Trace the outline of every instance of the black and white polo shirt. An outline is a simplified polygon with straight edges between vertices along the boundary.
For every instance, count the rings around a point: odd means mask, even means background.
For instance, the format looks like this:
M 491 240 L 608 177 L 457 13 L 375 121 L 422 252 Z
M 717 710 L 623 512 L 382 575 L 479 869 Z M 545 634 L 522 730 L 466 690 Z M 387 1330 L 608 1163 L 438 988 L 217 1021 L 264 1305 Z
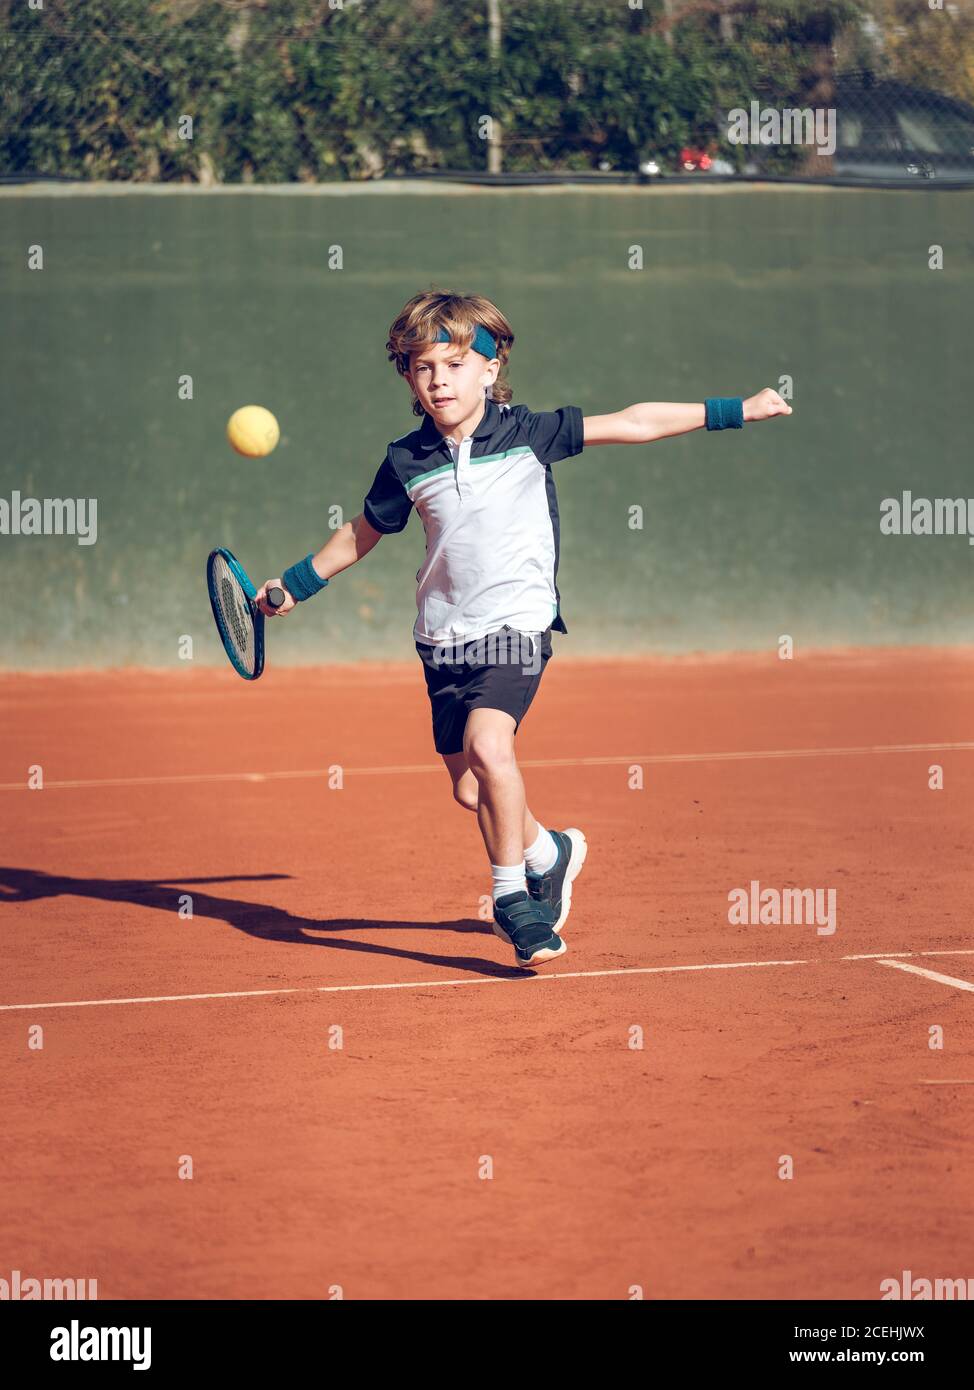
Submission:
M 556 581 L 559 555 L 559 518 L 552 464 L 583 451 L 583 412 L 575 405 L 536 414 L 523 405 L 500 406 L 489 400 L 479 425 L 459 445 L 441 435 L 429 414 L 418 429 L 391 443 L 364 503 L 364 516 L 374 529 L 387 534 L 402 531 L 415 504 L 426 533 L 426 561 L 417 573 L 417 618 L 414 628 L 415 641 L 434 643 L 476 640 L 508 625 L 523 632 L 541 632 L 549 626 L 566 633 Z

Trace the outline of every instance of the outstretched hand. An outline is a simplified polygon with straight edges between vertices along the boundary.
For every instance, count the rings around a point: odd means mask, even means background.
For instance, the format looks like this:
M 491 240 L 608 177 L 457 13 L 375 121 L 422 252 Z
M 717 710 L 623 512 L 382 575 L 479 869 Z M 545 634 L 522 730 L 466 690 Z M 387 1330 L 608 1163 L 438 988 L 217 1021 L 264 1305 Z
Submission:
M 774 390 L 770 388 L 765 388 L 752 396 L 744 400 L 743 405 L 744 421 L 749 422 L 765 420 L 781 415 L 789 416 L 792 412 L 792 407 Z

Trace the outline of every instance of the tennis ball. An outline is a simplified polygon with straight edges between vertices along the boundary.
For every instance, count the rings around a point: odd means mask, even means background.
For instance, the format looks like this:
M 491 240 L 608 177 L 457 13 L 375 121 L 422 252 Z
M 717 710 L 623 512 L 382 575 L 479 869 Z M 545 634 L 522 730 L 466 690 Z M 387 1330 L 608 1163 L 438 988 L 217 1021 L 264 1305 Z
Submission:
M 245 457 L 255 458 L 267 455 L 276 447 L 280 437 L 279 425 L 274 415 L 262 406 L 248 405 L 234 411 L 227 425 L 227 438 L 234 450 Z

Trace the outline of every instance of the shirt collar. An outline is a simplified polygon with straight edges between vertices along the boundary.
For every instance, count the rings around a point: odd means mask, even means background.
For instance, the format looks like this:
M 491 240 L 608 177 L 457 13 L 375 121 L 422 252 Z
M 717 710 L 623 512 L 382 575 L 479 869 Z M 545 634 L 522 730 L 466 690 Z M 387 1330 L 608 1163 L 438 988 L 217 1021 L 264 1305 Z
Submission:
M 432 417 L 425 413 L 424 422 L 420 429 L 419 444 L 424 451 L 431 451 L 446 442 L 446 437 L 438 430 Z M 488 399 L 483 417 L 472 433 L 472 438 L 475 440 L 487 437 L 496 429 L 500 414 L 498 407 L 493 401 Z

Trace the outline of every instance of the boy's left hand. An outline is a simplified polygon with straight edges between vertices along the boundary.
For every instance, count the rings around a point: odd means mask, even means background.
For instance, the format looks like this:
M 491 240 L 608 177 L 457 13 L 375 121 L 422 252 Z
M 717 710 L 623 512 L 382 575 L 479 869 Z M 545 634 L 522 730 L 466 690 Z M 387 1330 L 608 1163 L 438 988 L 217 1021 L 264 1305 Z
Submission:
M 750 422 L 764 420 L 780 415 L 789 415 L 793 412 L 791 406 L 774 390 L 770 388 L 765 388 L 753 396 L 744 400 L 743 405 L 744 422 Z

